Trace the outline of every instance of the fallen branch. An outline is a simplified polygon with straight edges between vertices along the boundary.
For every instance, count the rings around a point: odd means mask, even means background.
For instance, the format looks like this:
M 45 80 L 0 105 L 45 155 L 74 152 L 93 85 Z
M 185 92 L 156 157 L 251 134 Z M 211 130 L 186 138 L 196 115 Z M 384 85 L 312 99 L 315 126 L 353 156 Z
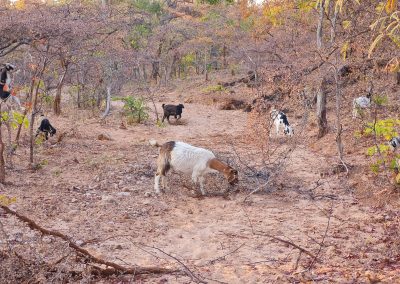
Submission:
M 314 254 L 307 250 L 294 243 L 283 239 L 261 231 L 256 232 L 254 229 L 253 225 L 245 209 L 242 207 L 246 217 L 248 219 L 251 230 L 253 235 L 264 236 L 268 237 L 272 239 L 283 243 L 293 247 L 306 254 L 313 258 L 315 261 L 317 257 Z
M 192 281 L 196 281 L 197 283 L 201 283 L 206 284 L 207 282 L 203 280 L 187 267 L 184 263 L 174 256 L 168 253 L 157 247 L 153 246 L 149 246 L 142 244 L 138 244 L 138 245 L 149 248 L 157 250 L 162 253 L 173 259 L 181 265 L 185 271 L 188 276 L 192 278 Z
M 7 213 L 12 215 L 16 217 L 20 220 L 26 223 L 31 229 L 36 230 L 40 232 L 44 235 L 48 235 L 60 238 L 66 242 L 67 242 L 69 246 L 78 252 L 82 256 L 86 257 L 86 259 L 92 262 L 110 267 L 110 268 L 105 269 L 98 267 L 94 267 L 100 271 L 102 275 L 123 274 L 168 274 L 180 272 L 180 270 L 176 269 L 171 269 L 159 267 L 143 267 L 139 266 L 129 267 L 125 267 L 115 263 L 108 261 L 102 259 L 94 256 L 86 250 L 76 244 L 70 237 L 59 232 L 46 229 L 42 227 L 36 223 L 32 220 L 25 216 L 20 214 L 6 206 L 0 205 L 0 208 L 4 210 Z

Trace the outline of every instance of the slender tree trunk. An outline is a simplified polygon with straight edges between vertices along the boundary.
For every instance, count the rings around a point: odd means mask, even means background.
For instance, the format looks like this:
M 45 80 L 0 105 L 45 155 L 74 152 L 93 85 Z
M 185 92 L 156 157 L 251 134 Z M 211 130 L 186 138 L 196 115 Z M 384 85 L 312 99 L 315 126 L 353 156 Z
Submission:
M 199 51 L 196 51 L 195 54 L 195 62 L 196 74 L 199 75 L 200 75 L 200 55 Z
M 333 43 L 334 43 L 336 36 L 336 24 L 339 13 L 337 8 L 336 10 L 334 7 L 334 1 L 330 1 L 330 12 L 332 9 L 334 10 L 333 15 L 333 17 L 331 21 L 331 29 L 330 42 Z
M 224 42 L 223 51 L 223 68 L 226 69 L 227 67 L 228 66 L 226 57 L 227 53 L 227 48 L 225 43 Z
M 111 107 L 111 86 L 109 86 L 111 85 L 107 86 L 107 93 L 106 104 L 106 108 L 101 118 L 102 119 L 103 119 L 110 113 Z
M 326 81 L 322 80 L 320 88 L 317 95 L 317 122 L 319 130 L 318 133 L 318 138 L 322 138 L 328 131 L 328 126 L 326 114 L 327 114 L 326 107 Z
M 397 84 L 400 85 L 400 71 L 398 71 L 396 76 L 397 78 Z
M 32 111 L 30 123 L 29 127 L 30 139 L 30 154 L 29 159 L 31 167 L 33 167 L 34 163 L 34 139 L 35 141 L 34 132 L 34 125 L 36 113 L 37 99 L 39 87 L 39 82 L 37 82 L 35 90 L 35 94 L 32 97 Z
M 4 151 L 4 145 L 2 137 L 2 124 L 0 120 L 0 183 L 4 183 L 5 181 L 5 168 Z
M 322 46 L 323 27 L 324 14 L 325 4 L 325 0 L 321 0 L 319 8 L 319 16 L 317 30 L 317 47 L 319 50 Z
M 204 53 L 204 67 L 205 77 L 205 81 L 208 81 L 209 79 L 208 75 L 207 60 L 207 50 L 208 52 L 207 48 L 205 48 Z
M 79 110 L 81 107 L 81 94 L 83 90 L 84 86 L 81 82 L 79 77 L 79 73 L 77 71 L 77 89 L 78 87 L 77 94 L 77 106 Z
M 343 159 L 344 146 L 343 145 L 341 136 L 342 132 L 341 118 L 340 114 L 341 106 L 341 91 L 338 73 L 338 71 L 335 67 L 335 72 L 334 76 L 336 84 L 336 127 L 337 131 L 336 136 L 336 141 L 339 158 L 340 160 L 343 164 L 345 166 Z
M 35 72 L 34 76 L 32 77 L 30 89 L 27 98 L 26 102 L 27 101 L 31 100 L 31 99 L 33 95 L 35 84 L 36 81 L 33 79 L 36 78 L 38 76 L 38 72 Z M 19 141 L 20 135 L 22 128 L 23 124 L 20 124 L 18 127 L 18 128 L 15 140 L 15 143 L 18 147 L 19 145 Z M 23 118 L 24 120 L 27 115 L 28 111 L 28 107 L 26 107 L 23 113 Z
M 143 78 L 146 83 L 147 80 L 147 73 L 145 64 L 143 64 L 142 68 L 143 74 Z
M 57 116 L 61 114 L 61 99 L 62 89 L 64 81 L 66 75 L 68 70 L 68 66 L 66 66 L 57 86 L 57 89 L 53 107 L 53 110 L 55 114 Z

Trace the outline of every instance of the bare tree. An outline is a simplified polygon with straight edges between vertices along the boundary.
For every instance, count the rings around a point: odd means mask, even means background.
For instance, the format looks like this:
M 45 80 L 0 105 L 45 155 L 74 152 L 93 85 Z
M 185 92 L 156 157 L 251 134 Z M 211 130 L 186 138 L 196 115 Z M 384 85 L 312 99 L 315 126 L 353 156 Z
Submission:
M 319 130 L 318 131 L 318 138 L 322 138 L 328 131 L 328 124 L 326 114 L 327 116 L 326 103 L 327 102 L 326 95 L 326 82 L 325 77 L 321 82 L 320 87 L 318 91 L 317 98 L 317 122 Z

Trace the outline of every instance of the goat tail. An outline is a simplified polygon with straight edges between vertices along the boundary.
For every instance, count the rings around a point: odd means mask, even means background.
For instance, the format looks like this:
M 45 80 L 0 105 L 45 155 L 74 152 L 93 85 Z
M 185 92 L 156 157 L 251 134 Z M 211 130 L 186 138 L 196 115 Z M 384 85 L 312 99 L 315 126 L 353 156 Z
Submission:
M 154 139 L 150 139 L 149 142 L 150 145 L 156 147 L 161 147 L 161 145 Z
M 162 107 L 164 110 L 165 105 L 163 102 Z

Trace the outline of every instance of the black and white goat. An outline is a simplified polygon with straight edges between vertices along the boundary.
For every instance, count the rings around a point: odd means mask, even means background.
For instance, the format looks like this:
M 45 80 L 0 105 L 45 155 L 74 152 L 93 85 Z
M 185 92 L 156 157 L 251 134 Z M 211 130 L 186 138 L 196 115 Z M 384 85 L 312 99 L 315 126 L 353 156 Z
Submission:
M 294 134 L 294 130 L 293 129 L 290 125 L 287 118 L 286 114 L 284 112 L 273 109 L 270 114 L 272 120 L 274 125 L 275 125 L 276 133 L 277 137 L 279 135 L 279 131 L 280 125 L 283 125 L 284 127 L 284 134 L 287 135 L 291 136 Z
M 238 181 L 238 172 L 234 169 L 216 158 L 214 154 L 209 150 L 197 147 L 178 141 L 171 141 L 160 145 L 154 140 L 150 140 L 150 145 L 160 147 L 157 163 L 157 171 L 155 175 L 155 181 L 154 188 L 157 194 L 160 193 L 159 183 L 161 178 L 163 188 L 166 189 L 166 174 L 171 169 L 186 174 L 191 175 L 194 183 L 200 182 L 200 189 L 202 194 L 205 195 L 204 184 L 204 175 L 208 173 L 217 172 L 222 173 L 230 185 L 235 185 Z
M 40 133 L 44 133 L 46 141 L 47 139 L 48 141 L 48 135 L 53 136 L 55 133 L 56 135 L 56 129 L 51 125 L 49 120 L 43 115 L 41 115 L 41 121 L 36 133 L 35 137 L 37 137 Z
M 400 144 L 400 137 L 395 137 L 393 138 L 388 142 L 392 149 L 394 151 L 399 148 Z
M 369 108 L 371 105 L 371 101 L 372 93 L 369 93 L 365 96 L 358 97 L 353 100 L 353 119 L 356 118 L 359 113 L 360 110 L 363 109 Z
M 166 117 L 169 123 L 169 116 L 173 115 L 175 119 L 180 119 L 182 114 L 182 110 L 184 107 L 184 105 L 183 104 L 173 105 L 168 105 L 162 104 L 163 112 L 164 112 L 162 120 L 163 123 Z

